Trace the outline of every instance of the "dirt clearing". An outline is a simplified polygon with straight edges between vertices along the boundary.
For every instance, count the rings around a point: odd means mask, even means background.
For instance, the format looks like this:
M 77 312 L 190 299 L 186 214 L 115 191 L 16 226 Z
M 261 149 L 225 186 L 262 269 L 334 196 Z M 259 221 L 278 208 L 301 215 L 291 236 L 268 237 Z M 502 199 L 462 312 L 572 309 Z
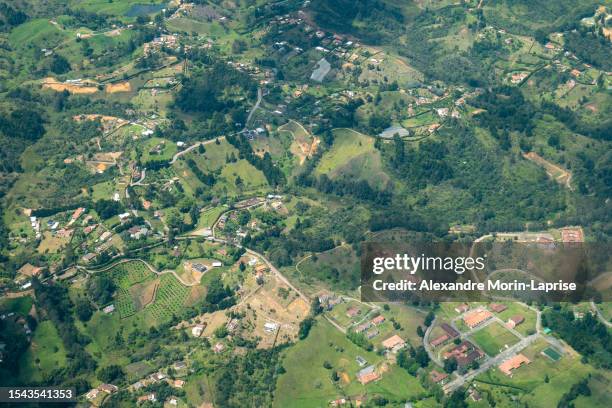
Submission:
M 97 86 L 93 83 L 84 81 L 82 82 L 59 82 L 53 78 L 47 78 L 43 81 L 42 88 L 45 89 L 50 89 L 57 92 L 62 92 L 65 90 L 73 94 L 92 94 L 98 92 Z
M 124 92 L 129 92 L 132 90 L 131 85 L 129 82 L 118 82 L 120 83 L 108 84 L 107 84 L 105 88 L 105 92 L 110 94 Z
M 134 303 L 136 310 L 141 310 L 148 305 L 153 302 L 157 290 L 160 282 L 158 278 L 154 280 L 145 282 L 134 285 L 129 288 L 129 291 Z
M 522 154 L 525 159 L 532 161 L 545 169 L 546 173 L 553 179 L 559 183 L 571 189 L 570 183 L 571 179 L 571 173 L 563 168 L 546 160 L 536 153 L 534 152 L 530 152 Z

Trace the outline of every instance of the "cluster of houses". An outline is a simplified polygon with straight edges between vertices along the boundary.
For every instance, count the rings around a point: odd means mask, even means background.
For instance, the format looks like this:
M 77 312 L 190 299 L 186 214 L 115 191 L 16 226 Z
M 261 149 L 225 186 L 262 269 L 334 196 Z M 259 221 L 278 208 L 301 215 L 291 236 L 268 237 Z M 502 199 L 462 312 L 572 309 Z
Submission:
M 92 389 L 85 394 L 85 398 L 90 401 L 98 400 L 106 396 L 114 393 L 118 391 L 118 387 L 112 384 L 102 384 L 95 388 Z
M 178 37 L 173 34 L 165 34 L 158 37 L 156 37 L 150 42 L 144 44 L 144 55 L 148 55 L 155 52 L 159 51 L 163 48 L 176 49 L 179 47 Z
M 320 305 L 323 309 L 328 311 L 332 310 L 335 306 L 343 302 L 343 298 L 334 294 L 325 293 L 318 296 L 319 303 Z
M 75 230 L 67 228 L 74 224 L 81 215 L 85 213 L 86 209 L 82 207 L 78 207 L 72 214 L 64 228 L 58 229 L 60 224 L 58 221 L 51 219 L 47 221 L 46 225 L 49 231 L 51 231 L 54 236 L 61 238 L 70 238 Z M 35 236 L 37 240 L 42 238 L 41 225 L 40 219 L 36 216 L 31 215 L 33 210 L 25 208 L 24 212 L 29 218 L 31 226 L 35 233 Z M 90 216 L 84 223 L 88 222 L 91 218 Z
M 455 358 L 457 362 L 457 367 L 465 369 L 471 366 L 475 361 L 479 361 L 485 357 L 485 353 L 479 348 L 475 345 L 469 341 L 463 340 L 462 342 L 443 354 L 443 359 L 446 360 L 450 358 Z
M 444 332 L 443 334 L 437 337 L 430 342 L 430 345 L 435 348 L 446 344 L 451 341 L 460 336 L 459 332 L 446 323 L 441 323 L 440 327 Z

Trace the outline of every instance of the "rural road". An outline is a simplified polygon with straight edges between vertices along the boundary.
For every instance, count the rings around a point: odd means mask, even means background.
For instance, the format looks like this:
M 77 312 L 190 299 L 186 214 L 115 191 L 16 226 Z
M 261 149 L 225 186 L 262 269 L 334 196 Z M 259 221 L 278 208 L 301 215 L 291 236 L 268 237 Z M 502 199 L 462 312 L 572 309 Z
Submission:
M 213 143 L 217 140 L 221 141 L 225 139 L 225 136 L 219 136 L 221 137 L 200 142 L 198 142 L 182 151 L 178 152 L 175 154 L 170 162 L 170 165 L 174 164 L 180 157 L 198 147 L 201 145 L 206 145 L 212 143 Z
M 471 371 L 465 375 L 459 377 L 445 385 L 443 389 L 446 393 L 450 393 L 462 386 L 467 382 L 480 374 L 485 372 L 490 368 L 513 356 L 517 353 L 537 340 L 541 335 L 537 333 L 524 338 L 514 345 L 505 350 L 496 356 L 483 362 L 478 369 Z
M 443 363 L 438 359 L 431 346 L 429 338 L 434 327 L 436 322 L 437 317 L 434 317 L 434 319 L 426 330 L 423 339 L 423 345 L 431 361 L 442 368 Z
M 262 100 L 263 94 L 262 88 L 258 88 L 257 93 L 257 99 L 256 103 L 249 113 L 245 125 L 245 129 L 247 128 L 249 123 L 250 123 L 252 117 L 255 112 L 259 107 Z
M 136 186 L 141 185 L 144 180 L 146 176 L 146 168 L 143 168 L 140 179 L 134 182 L 132 182 L 131 181 L 130 186 Z M 126 195 L 127 197 L 127 194 Z
M 120 264 L 137 261 L 141 262 L 146 265 L 149 270 L 154 273 L 161 276 L 161 275 L 170 273 L 175 276 L 178 281 L 185 286 L 190 287 L 194 286 L 199 284 L 199 282 L 185 283 L 182 279 L 174 270 L 157 271 L 154 267 L 144 260 L 139 258 L 135 258 L 133 259 L 123 259 L 117 262 L 103 268 L 97 270 L 93 270 L 82 267 L 77 266 L 78 269 L 81 269 L 90 274 L 102 272 L 109 270 Z
M 604 324 L 609 328 L 612 327 L 612 323 L 606 320 L 603 314 L 597 306 L 594 301 L 591 301 L 591 307 L 596 313 L 600 321 Z

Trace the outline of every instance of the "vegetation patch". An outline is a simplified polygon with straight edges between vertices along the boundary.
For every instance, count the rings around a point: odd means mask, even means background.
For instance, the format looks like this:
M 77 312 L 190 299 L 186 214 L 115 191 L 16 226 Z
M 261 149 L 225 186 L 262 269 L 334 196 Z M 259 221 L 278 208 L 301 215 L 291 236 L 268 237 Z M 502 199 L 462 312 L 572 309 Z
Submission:
M 506 348 L 516 344 L 520 339 L 517 337 L 501 325 L 495 322 L 490 324 L 484 328 L 479 330 L 471 336 L 474 341 L 478 345 L 490 356 L 494 356 L 498 354 Z

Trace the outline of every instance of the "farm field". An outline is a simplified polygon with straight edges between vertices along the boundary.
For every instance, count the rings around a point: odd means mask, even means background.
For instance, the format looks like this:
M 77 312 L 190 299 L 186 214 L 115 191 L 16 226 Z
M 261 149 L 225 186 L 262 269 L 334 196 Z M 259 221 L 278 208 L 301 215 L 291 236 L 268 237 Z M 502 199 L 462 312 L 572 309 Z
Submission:
M 149 307 L 144 310 L 146 321 L 151 325 L 167 321 L 182 310 L 189 295 L 190 289 L 181 284 L 172 274 L 165 274 L 160 277 L 159 287 L 157 290 L 154 301 Z
M 137 261 L 132 261 L 118 264 L 109 271 L 111 277 L 116 283 L 118 288 L 115 300 L 118 313 L 122 319 L 135 315 L 139 318 L 143 318 L 148 325 L 154 325 L 168 320 L 182 309 L 190 292 L 190 288 L 184 286 L 171 274 L 163 274 L 158 278 L 144 263 Z

